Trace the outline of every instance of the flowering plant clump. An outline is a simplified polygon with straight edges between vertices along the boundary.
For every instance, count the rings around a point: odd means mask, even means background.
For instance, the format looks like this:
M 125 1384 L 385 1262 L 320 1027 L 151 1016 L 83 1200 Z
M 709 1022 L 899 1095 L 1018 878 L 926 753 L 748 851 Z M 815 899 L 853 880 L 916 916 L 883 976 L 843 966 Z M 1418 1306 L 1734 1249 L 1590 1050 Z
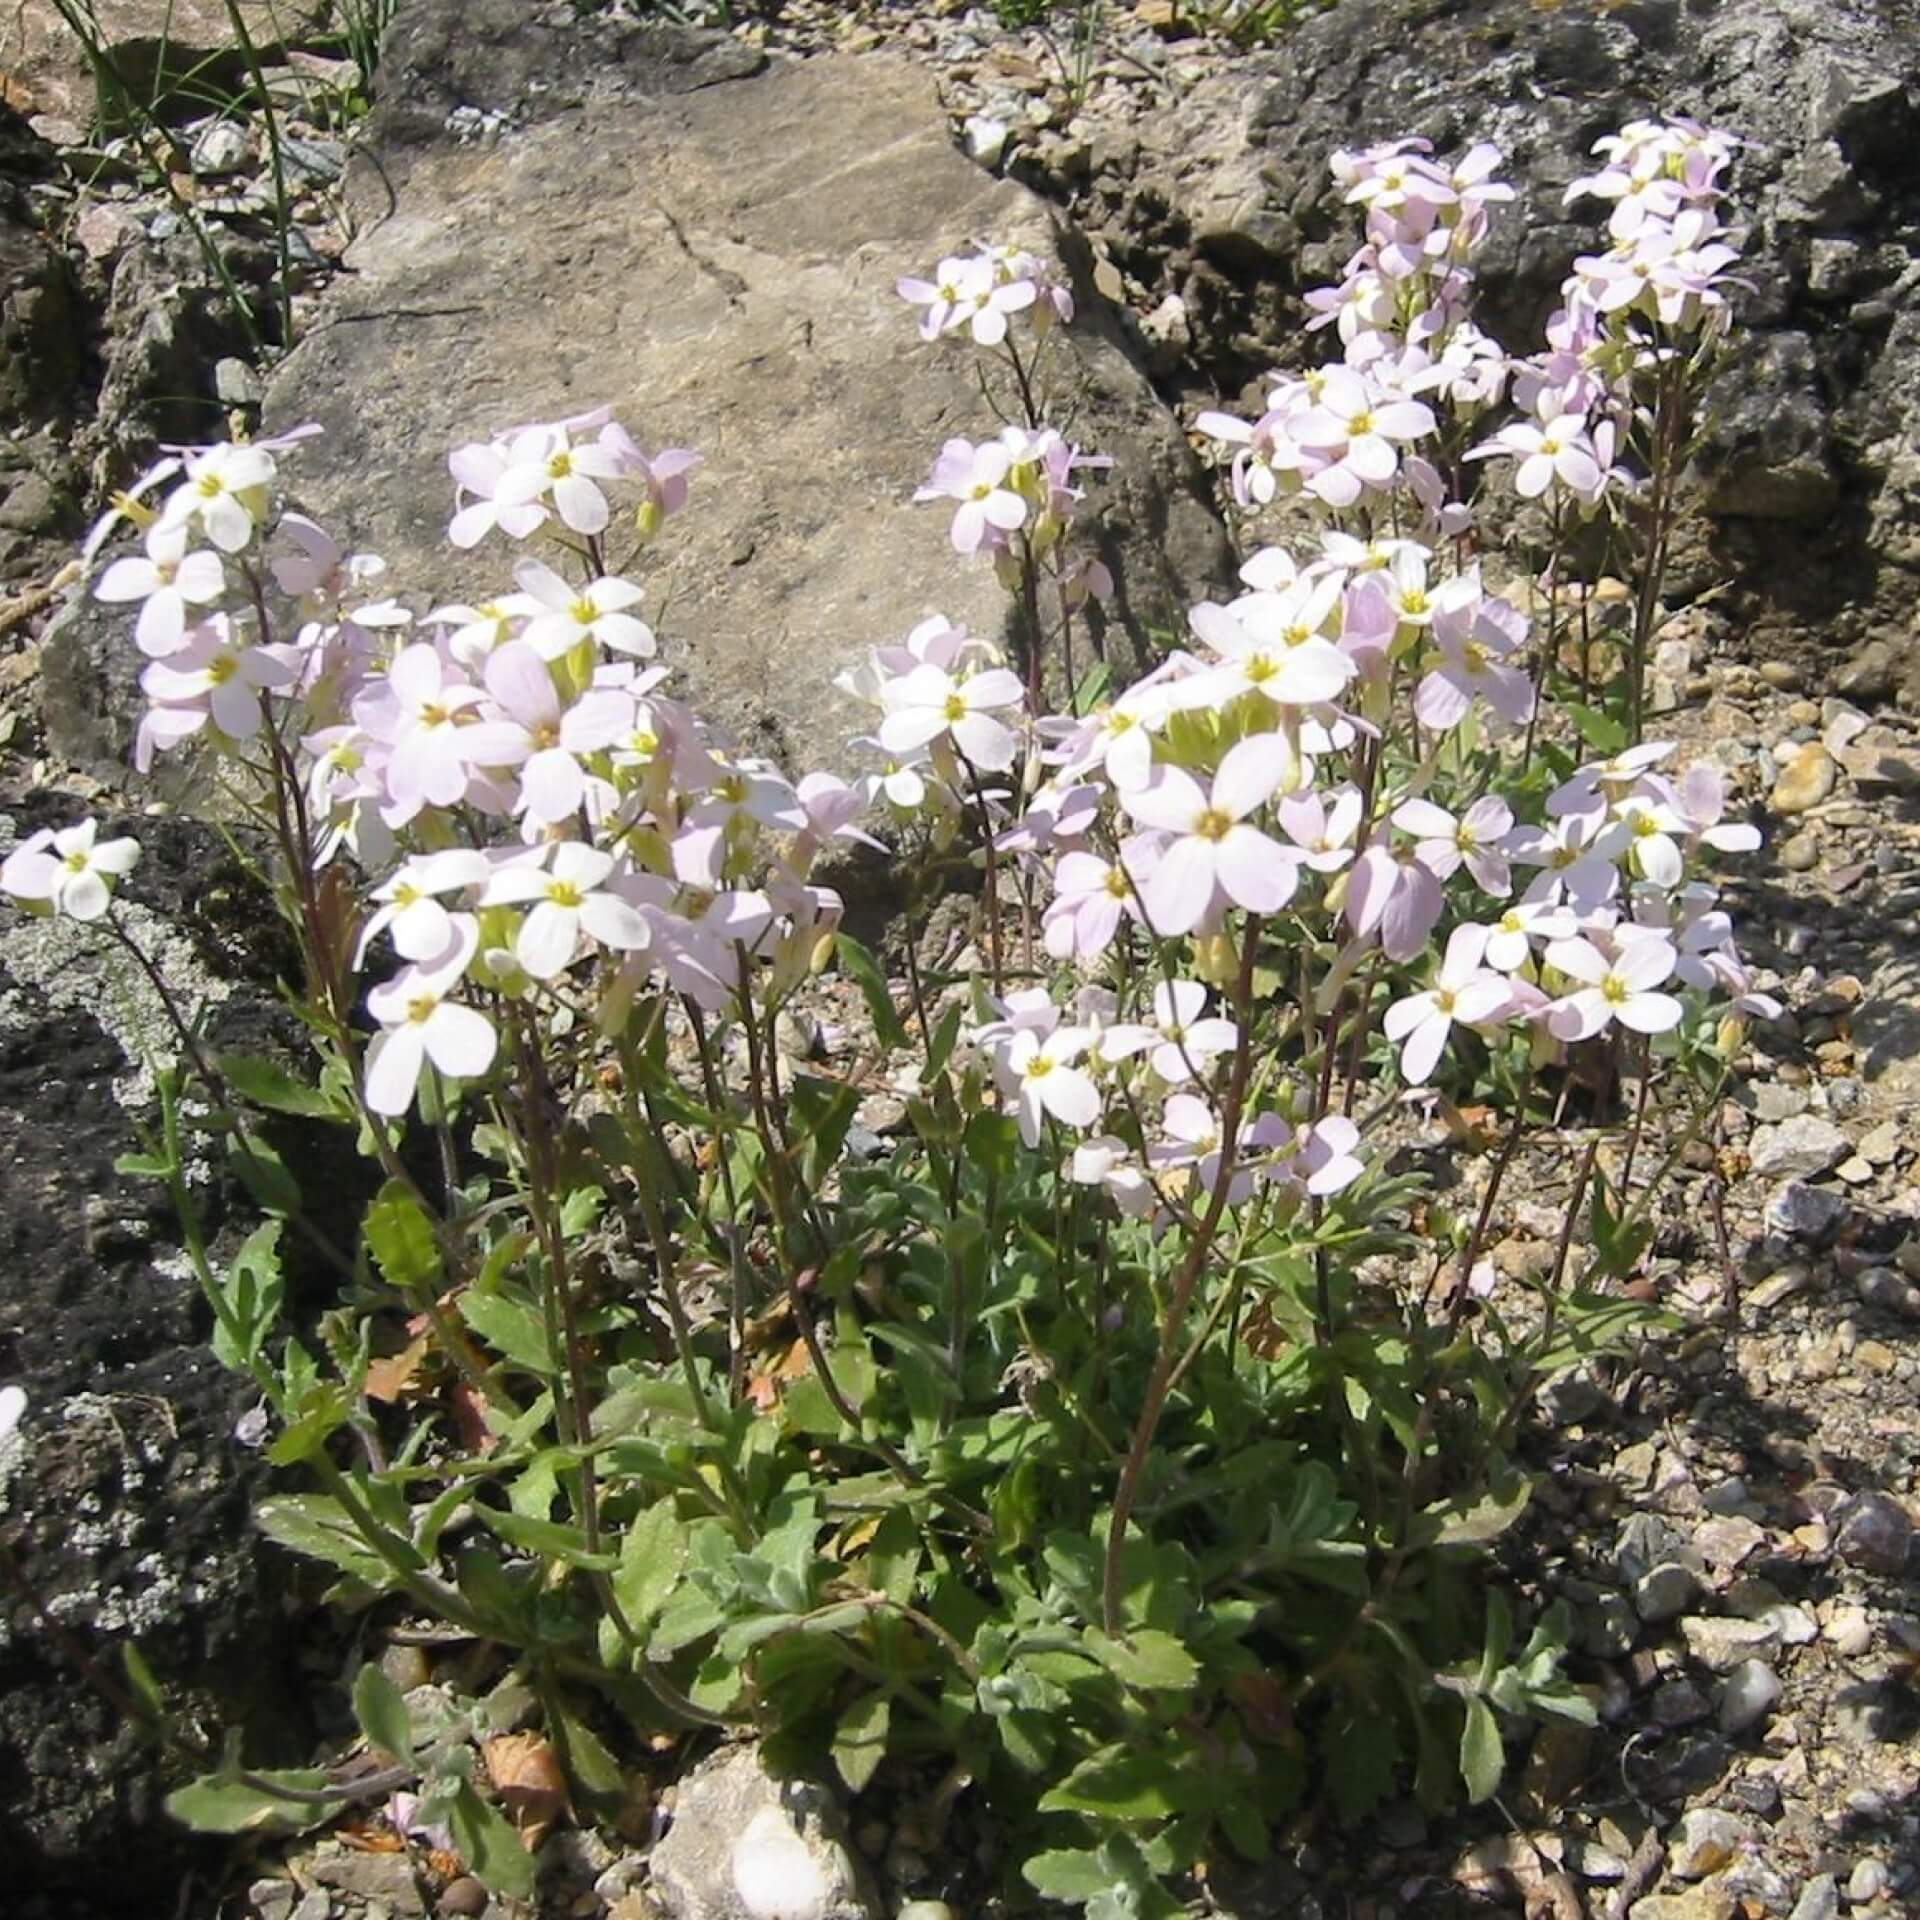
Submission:
M 951 547 L 990 560 L 1009 589 L 1011 649 L 938 618 L 880 642 L 843 684 L 872 718 L 865 766 L 793 774 L 739 751 L 674 693 L 632 564 L 690 500 L 691 453 L 649 453 L 605 410 L 512 430 L 453 453 L 451 542 L 502 556 L 494 598 L 409 612 L 383 571 L 279 504 L 288 440 L 192 450 L 119 504 L 142 546 L 99 576 L 148 658 L 139 762 L 193 745 L 251 793 L 278 847 L 319 1074 L 189 1046 L 144 1169 L 170 1182 L 225 1359 L 259 1385 L 249 1437 L 301 1483 L 261 1508 L 264 1531 L 336 1572 L 344 1596 L 429 1616 L 508 1651 L 585 1808 L 614 1797 L 637 1733 L 750 1725 L 847 1786 L 984 1795 L 1034 1889 L 1114 1914 L 1171 1911 L 1170 1887 L 1224 1849 L 1260 1858 L 1277 1815 L 1318 1792 L 1356 1815 L 1411 1778 L 1424 1798 L 1493 1793 L 1510 1729 L 1593 1709 L 1560 1669 L 1563 1620 L 1488 1579 L 1486 1549 L 1527 1507 L 1520 1446 L 1540 1381 L 1629 1337 L 1656 1180 L 1712 1122 L 1747 1019 L 1770 1016 L 1715 891 L 1719 859 L 1754 847 L 1714 771 L 1641 734 L 1641 690 L 1693 387 L 1726 323 L 1725 136 L 1666 121 L 1601 142 L 1612 246 L 1577 265 L 1543 354 L 1515 361 L 1472 324 L 1473 261 L 1508 191 L 1487 146 L 1447 164 L 1413 141 L 1334 156 L 1334 182 L 1367 231 L 1340 284 L 1308 299 L 1342 357 L 1277 383 L 1258 422 L 1204 413 L 1244 509 L 1311 505 L 1311 532 L 1250 555 L 1236 596 L 1194 607 L 1183 643 L 1119 687 L 1080 622 L 1113 584 L 1084 539 L 1090 458 L 1047 422 L 1046 359 L 1074 318 L 1070 293 L 1032 254 L 988 248 L 899 283 L 928 343 L 979 350 L 1009 401 L 997 435 L 947 441 L 918 497 L 952 505 Z M 444 1832 L 483 1878 L 525 1892 L 535 1871 L 448 1729 L 418 1724 L 374 1667 L 354 1695 L 406 1827 Z M 969 951 L 936 967 L 911 915 L 889 970 L 845 931 L 832 872 L 879 845 L 909 866 L 965 860 L 978 905 Z M 256 1123 L 263 1110 L 351 1128 L 384 1180 L 351 1239 L 317 1219 Z M 1486 1258 L 1508 1170 L 1573 1139 L 1573 1197 L 1552 1271 L 1505 1294 Z M 0 883 L 34 909 L 98 919 L 137 850 L 81 824 L 16 850 Z M 184 1174 L 183 1095 L 195 1080 L 269 1222 L 221 1267 Z M 312 1819 L 362 1788 L 225 1768 L 176 1798 L 206 1824 Z M 1400 1156 L 1426 1115 L 1482 1106 L 1499 1141 L 1457 1217 Z M 1570 535 L 1597 515 L 1634 590 L 1634 630 L 1601 676 Z M 1545 578 L 1500 573 L 1466 483 L 1484 471 L 1552 516 Z M 281 1318 L 284 1240 L 338 1267 L 361 1319 L 328 1321 L 324 1358 Z M 861 1017 L 824 1059 L 803 1016 L 832 970 L 856 988 Z M 874 1096 L 902 1115 L 890 1139 L 864 1127 Z

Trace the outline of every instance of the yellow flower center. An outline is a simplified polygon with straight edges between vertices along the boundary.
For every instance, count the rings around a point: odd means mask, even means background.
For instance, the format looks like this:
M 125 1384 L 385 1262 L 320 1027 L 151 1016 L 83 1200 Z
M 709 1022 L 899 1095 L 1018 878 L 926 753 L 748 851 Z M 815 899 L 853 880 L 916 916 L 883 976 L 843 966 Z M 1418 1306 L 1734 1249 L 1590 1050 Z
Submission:
M 573 882 L 555 878 L 548 883 L 547 896 L 550 902 L 563 908 L 576 909 L 582 905 L 584 896 L 580 887 Z
M 1023 1071 L 1026 1079 L 1042 1079 L 1054 1070 L 1055 1062 L 1042 1053 L 1038 1053 L 1028 1062 Z
M 432 1014 L 438 1004 L 437 996 L 423 994 L 415 997 L 407 1003 L 407 1019 L 413 1023 L 424 1023 Z
M 86 871 L 88 864 L 88 854 L 83 851 L 77 851 L 64 856 L 64 865 L 72 873 L 79 874 Z
M 208 472 L 199 477 L 196 483 L 196 489 L 203 498 L 209 500 L 219 497 L 225 490 L 224 483 L 220 475 L 214 472 Z
M 962 697 L 956 693 L 950 693 L 944 702 L 943 715 L 947 723 L 954 724 L 964 719 L 968 711 L 966 703 Z
M 559 745 L 560 729 L 556 721 L 548 720 L 541 723 L 534 729 L 532 736 L 537 747 L 543 749 L 549 749 Z
M 555 480 L 567 477 L 574 471 L 570 451 L 562 450 L 552 454 L 547 463 L 547 471 L 550 477 Z
M 1112 897 L 1121 901 L 1129 897 L 1130 888 L 1127 876 L 1118 866 L 1109 870 L 1104 885 L 1105 891 Z
M 1620 1005 L 1630 997 L 1632 989 L 1617 973 L 1608 973 L 1601 983 L 1601 992 L 1610 1005 Z
M 1490 657 L 1488 650 L 1483 643 L 1469 640 L 1462 650 L 1463 662 L 1470 674 L 1479 675 L 1486 670 Z
M 1234 824 L 1230 815 L 1218 809 L 1208 808 L 1198 817 L 1193 830 L 1197 836 L 1207 840 L 1217 842 L 1224 839 Z
M 1371 412 L 1363 411 L 1352 417 L 1348 424 L 1349 439 L 1365 436 L 1372 433 L 1375 429 Z
M 591 599 L 582 595 L 572 603 L 571 612 L 573 619 L 583 627 L 592 625 L 599 617 L 598 610 Z

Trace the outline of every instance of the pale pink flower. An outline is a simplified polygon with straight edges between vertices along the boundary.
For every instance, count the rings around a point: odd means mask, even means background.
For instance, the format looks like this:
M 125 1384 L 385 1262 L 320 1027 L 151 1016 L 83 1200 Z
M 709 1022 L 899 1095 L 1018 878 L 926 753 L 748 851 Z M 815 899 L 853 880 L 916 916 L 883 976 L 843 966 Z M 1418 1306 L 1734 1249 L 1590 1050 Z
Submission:
M 1281 828 L 1301 851 L 1303 865 L 1317 872 L 1332 873 L 1349 863 L 1354 857 L 1354 841 L 1361 823 L 1363 803 L 1360 791 L 1349 783 L 1326 797 L 1317 792 L 1285 795 L 1277 802 L 1276 813 Z
M 115 884 L 136 866 L 142 854 L 138 842 L 127 836 L 99 842 L 97 819 L 86 818 L 67 828 L 38 830 L 9 854 L 0 868 L 0 890 L 17 900 L 86 923 L 106 914 Z
M 158 524 L 170 530 L 198 523 L 209 541 L 225 554 L 244 550 L 268 512 L 268 495 L 277 469 L 264 445 L 220 444 L 186 453 L 183 460 L 183 479 L 161 508 Z
M 1395 826 L 1416 837 L 1415 856 L 1442 882 L 1448 879 L 1464 864 L 1481 890 L 1502 898 L 1511 891 L 1511 873 L 1499 845 L 1515 825 L 1510 807 L 1495 795 L 1483 795 L 1459 819 L 1425 798 L 1410 799 L 1397 808 L 1392 817 Z
M 915 491 L 916 503 L 948 497 L 959 502 L 951 527 L 951 543 L 957 552 L 971 555 L 984 544 L 997 544 L 1005 534 L 1024 525 L 1028 516 L 1027 500 L 1005 483 L 1014 463 L 1010 449 L 997 439 L 976 446 L 961 437 L 947 440 L 926 484 Z
M 1439 879 L 1418 859 L 1397 860 L 1389 849 L 1375 842 L 1362 851 L 1350 871 L 1344 913 L 1353 931 L 1363 939 L 1377 933 L 1388 959 L 1408 961 L 1421 951 L 1445 908 L 1445 894 Z
M 1228 1018 L 1205 1015 L 1206 988 L 1196 981 L 1179 980 L 1156 985 L 1152 1003 L 1152 1019 L 1158 1037 L 1147 1062 L 1162 1081 L 1175 1086 L 1198 1077 L 1214 1058 L 1239 1046 L 1238 1026 Z
M 482 696 L 479 688 L 449 672 L 434 646 L 418 642 L 401 650 L 389 667 L 384 682 L 370 687 L 355 704 L 355 716 L 368 730 L 391 745 L 386 782 L 392 799 L 403 807 L 454 805 L 465 794 L 471 774 L 463 721 Z
M 1499 1018 L 1509 1001 L 1509 981 L 1481 965 L 1487 937 L 1485 928 L 1468 924 L 1456 928 L 1449 939 L 1435 986 L 1392 1003 L 1383 1017 L 1382 1030 L 1389 1041 L 1402 1044 L 1400 1070 L 1408 1085 L 1425 1085 L 1430 1079 L 1456 1023 L 1472 1026 Z
M 1124 914 L 1132 910 L 1132 887 L 1123 868 L 1088 852 L 1074 851 L 1062 855 L 1055 870 L 1055 897 L 1043 915 L 1043 946 L 1053 959 L 1090 961 L 1110 947 Z
M 1259 734 L 1240 741 L 1226 753 L 1208 791 L 1183 769 L 1160 767 L 1145 785 L 1121 795 L 1123 806 L 1138 822 L 1172 837 L 1140 890 L 1153 933 L 1164 936 L 1187 933 L 1207 919 L 1223 899 L 1254 913 L 1270 913 L 1287 904 L 1298 884 L 1297 855 L 1245 821 L 1263 806 L 1296 765 L 1292 751 L 1278 734 Z
M 1651 935 L 1622 941 L 1611 960 L 1587 938 L 1556 940 L 1546 949 L 1547 964 L 1581 984 L 1579 989 L 1556 1004 L 1549 1018 L 1549 1029 L 1563 1041 L 1593 1038 L 1615 1021 L 1632 1030 L 1650 1036 L 1678 1026 L 1684 1012 L 1678 999 L 1655 990 L 1674 973 L 1677 962 L 1676 950 L 1662 937 Z
M 513 640 L 488 656 L 483 678 L 496 711 L 466 731 L 464 745 L 469 765 L 519 770 L 519 798 L 515 809 L 537 825 L 550 825 L 576 815 L 586 796 L 588 776 L 582 757 L 611 748 L 632 730 L 634 704 L 630 693 L 612 688 L 592 688 L 564 707 L 547 664 L 528 643 Z
M 464 976 L 477 948 L 477 928 L 458 926 L 453 946 L 429 965 L 410 965 L 393 979 L 370 990 L 367 1008 L 384 1029 L 368 1047 L 365 1089 L 366 1104 L 376 1112 L 391 1117 L 403 1114 L 413 1102 L 423 1067 L 430 1061 L 439 1072 L 453 1079 L 474 1079 L 488 1072 L 497 1051 L 497 1033 L 482 1012 L 448 998 Z
M 355 955 L 355 967 L 362 966 L 368 946 L 383 932 L 388 933 L 395 951 L 404 959 L 430 963 L 451 949 L 456 939 L 456 921 L 437 896 L 484 885 L 493 869 L 485 855 L 475 849 L 451 848 L 413 858 L 372 893 L 379 906 L 363 927 Z
M 1012 765 L 1017 745 L 1015 734 L 996 714 L 1020 706 L 1025 694 L 1018 677 L 1006 668 L 991 668 L 958 678 L 942 668 L 926 663 L 885 686 L 887 712 L 877 733 L 883 749 L 892 754 L 908 754 L 944 736 L 973 767 L 1000 772 Z
M 532 979 L 544 981 L 557 977 L 571 963 L 583 936 L 612 950 L 629 951 L 647 947 L 651 936 L 647 920 L 637 908 L 605 886 L 616 864 L 613 855 L 574 840 L 553 846 L 550 869 L 541 854 L 498 869 L 486 883 L 482 906 L 531 904 L 514 942 L 514 958 Z
M 142 556 L 124 556 L 109 564 L 94 588 L 95 599 L 112 604 L 142 602 L 133 635 L 142 652 L 155 659 L 174 654 L 187 644 L 190 609 L 202 610 L 216 605 L 225 591 L 224 568 L 218 551 L 187 552 L 188 529 L 183 525 L 167 526 L 156 521 L 147 531 Z
M 533 427 L 509 442 L 473 443 L 454 450 L 448 457 L 448 468 L 456 484 L 456 512 L 448 528 L 449 543 L 463 551 L 474 546 L 496 527 L 513 539 L 523 539 L 543 525 L 549 516 L 546 506 L 535 500 L 509 501 L 497 497 L 502 479 L 520 453 L 531 459 L 541 443 L 541 430 Z
M 652 630 L 628 611 L 644 597 L 639 586 L 607 575 L 577 588 L 539 561 L 524 560 L 515 568 L 515 580 L 537 606 L 521 637 L 543 660 L 559 659 L 583 641 L 591 641 L 625 654 L 648 659 L 658 650 Z
M 1567 907 L 1540 901 L 1523 901 L 1508 907 L 1486 931 L 1485 964 L 1509 975 L 1527 964 L 1532 956 L 1532 940 L 1557 940 L 1574 936 L 1578 928 L 1577 916 Z
M 588 536 L 600 535 L 610 523 L 611 509 L 598 481 L 615 479 L 623 469 L 612 451 L 598 444 L 574 444 L 564 426 L 533 428 L 516 440 L 492 490 L 495 510 L 551 503 L 551 510 L 571 531 Z
M 1088 1036 L 1081 1028 L 1059 1027 L 1043 1038 L 1030 1027 L 1015 1028 L 996 1058 L 996 1071 L 1002 1085 L 1014 1098 L 1021 1137 L 1029 1147 L 1037 1146 L 1047 1116 L 1078 1131 L 1096 1124 L 1101 1114 L 1101 1098 L 1091 1078 L 1074 1064 L 1087 1049 Z

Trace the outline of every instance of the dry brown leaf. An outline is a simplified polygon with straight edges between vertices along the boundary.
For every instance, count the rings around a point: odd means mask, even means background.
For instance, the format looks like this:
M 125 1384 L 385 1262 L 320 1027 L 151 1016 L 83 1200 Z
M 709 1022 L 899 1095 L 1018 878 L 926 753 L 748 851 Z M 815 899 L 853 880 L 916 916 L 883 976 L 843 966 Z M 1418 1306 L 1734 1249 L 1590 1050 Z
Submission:
M 372 1360 L 368 1365 L 364 1388 L 367 1397 L 390 1405 L 418 1386 L 418 1373 L 428 1351 L 428 1340 L 422 1335 L 416 1337 L 397 1353 Z
M 807 1375 L 811 1369 L 811 1360 L 805 1341 L 795 1339 L 778 1358 L 754 1371 L 746 1382 L 746 1395 L 759 1411 L 768 1412 L 778 1405 L 783 1386 Z
M 23 115 L 31 115 L 38 110 L 35 96 L 26 85 L 12 74 L 0 69 L 0 103 Z
M 536 1850 L 560 1817 L 569 1810 L 565 1778 L 552 1743 L 541 1733 L 525 1732 L 498 1736 L 485 1742 L 482 1752 L 488 1776 L 528 1852 Z

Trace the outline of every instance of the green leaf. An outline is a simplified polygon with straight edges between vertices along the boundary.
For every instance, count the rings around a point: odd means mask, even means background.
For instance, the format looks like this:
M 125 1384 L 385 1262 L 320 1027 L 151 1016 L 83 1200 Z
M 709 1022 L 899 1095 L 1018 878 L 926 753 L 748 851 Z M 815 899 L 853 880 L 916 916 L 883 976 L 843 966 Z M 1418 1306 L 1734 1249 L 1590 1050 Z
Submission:
M 1534 1483 L 1526 1474 L 1513 1472 L 1476 1497 L 1468 1496 L 1427 1508 L 1413 1528 L 1413 1540 L 1434 1546 L 1485 1546 L 1506 1532 L 1524 1515 L 1531 1501 Z
M 577 1188 L 567 1194 L 562 1204 L 561 1223 L 563 1235 L 570 1240 L 579 1238 L 591 1231 L 604 1207 L 606 1194 L 599 1186 L 590 1185 Z
M 354 1715 L 370 1744 L 402 1761 L 412 1756 L 413 1736 L 409 1712 L 401 1691 L 377 1663 L 369 1662 L 362 1667 L 352 1689 Z
M 556 1698 L 546 1697 L 546 1710 L 549 1730 L 556 1736 L 567 1772 L 589 1793 L 607 1799 L 622 1794 L 625 1782 L 618 1762 L 591 1729 Z
M 261 1056 L 219 1052 L 213 1061 L 221 1077 L 248 1104 L 267 1110 L 305 1118 L 317 1118 L 345 1124 L 352 1118 L 323 1090 L 305 1083 L 279 1064 Z
M 337 1381 L 316 1384 L 303 1395 L 289 1424 L 266 1449 L 267 1460 L 277 1466 L 292 1465 L 312 1458 L 321 1452 L 329 1438 L 346 1422 L 348 1411 L 345 1390 Z
M 412 1293 L 436 1280 L 441 1264 L 430 1220 L 415 1196 L 399 1182 L 391 1180 L 384 1185 L 366 1212 L 363 1228 L 368 1248 L 388 1284 L 403 1292 Z
M 1082 1762 L 1039 1801 L 1039 1811 L 1081 1813 L 1112 1820 L 1139 1821 L 1163 1819 L 1180 1810 L 1173 1763 L 1165 1753 L 1114 1745 L 1100 1750 Z
M 680 1583 L 688 1554 L 687 1529 L 674 1512 L 671 1502 L 663 1500 L 636 1516 L 621 1538 L 618 1564 L 612 1576 L 612 1589 L 634 1634 L 644 1636 Z
M 1569 701 L 1562 703 L 1562 710 L 1571 717 L 1577 730 L 1584 741 L 1603 755 L 1615 755 L 1628 744 L 1628 730 L 1622 722 L 1591 706 Z
M 277 1150 L 259 1137 L 249 1137 L 244 1141 L 237 1135 L 229 1139 L 227 1147 L 228 1170 L 241 1184 L 263 1212 L 283 1216 L 301 1212 L 302 1199 L 298 1183 Z
M 944 1071 L 957 1043 L 965 1011 L 964 1003 L 957 1001 L 948 1007 L 933 1031 L 931 1044 L 921 1079 L 922 1085 L 931 1085 Z
M 1127 1684 L 1144 1689 L 1187 1691 L 1197 1683 L 1200 1671 L 1196 1661 L 1181 1642 L 1171 1634 L 1154 1629 L 1143 1629 L 1116 1640 L 1096 1629 L 1086 1631 L 1086 1644 L 1103 1665 Z
M 329 1777 L 317 1768 L 254 1772 L 247 1783 L 226 1774 L 208 1774 L 168 1794 L 165 1804 L 170 1815 L 197 1831 L 227 1834 L 264 1831 L 300 1832 L 323 1823 L 338 1809 L 333 1804 L 290 1800 L 270 1791 L 276 1785 L 311 1792 L 329 1787 Z
M 1112 1873 L 1101 1852 L 1060 1849 L 1031 1856 L 1024 1862 L 1021 1870 L 1024 1878 L 1044 1898 L 1074 1904 L 1083 1904 L 1110 1889 L 1113 1884 Z
M 164 1693 L 150 1665 L 132 1640 L 121 1642 L 122 1666 L 130 1688 L 137 1701 L 155 1721 L 163 1720 L 167 1711 Z
M 512 1363 L 543 1377 L 552 1377 L 561 1370 L 549 1347 L 544 1321 L 530 1305 L 505 1293 L 488 1293 L 469 1288 L 460 1293 L 457 1304 L 462 1319 L 488 1346 Z
M 481 1798 L 470 1781 L 461 1781 L 448 1807 L 448 1823 L 455 1845 L 469 1871 L 493 1893 L 529 1900 L 536 1890 L 537 1868 L 513 1827 L 498 1810 Z
M 1489 1706 L 1477 1697 L 1469 1696 L 1465 1702 L 1465 1717 L 1460 1744 L 1460 1767 L 1471 1804 L 1480 1804 L 1491 1798 L 1497 1789 L 1505 1767 L 1505 1753 L 1496 1717 Z
M 864 998 L 880 1042 L 888 1048 L 902 1048 L 908 1044 L 907 1036 L 894 1004 L 883 972 L 871 951 L 847 933 L 837 933 L 835 937 L 835 952 L 840 966 L 853 980 Z
M 285 1293 L 278 1248 L 282 1222 L 270 1219 L 252 1233 L 231 1262 L 221 1293 L 228 1313 L 216 1316 L 211 1343 L 217 1360 L 234 1371 L 249 1372 L 276 1320 Z
M 594 1571 L 611 1571 L 619 1564 L 611 1552 L 589 1552 L 584 1531 L 573 1526 L 477 1504 L 474 1515 L 510 1545 L 539 1556 Z
M 326 1495 L 271 1496 L 258 1502 L 253 1512 L 256 1525 L 270 1538 L 293 1551 L 318 1559 L 380 1591 L 395 1585 L 395 1576 L 387 1564 L 365 1541 L 337 1501 Z
M 872 1692 L 859 1701 L 842 1716 L 836 1729 L 832 1749 L 834 1763 L 848 1789 L 855 1794 L 863 1792 L 885 1755 L 890 1727 L 891 1700 L 885 1692 Z

